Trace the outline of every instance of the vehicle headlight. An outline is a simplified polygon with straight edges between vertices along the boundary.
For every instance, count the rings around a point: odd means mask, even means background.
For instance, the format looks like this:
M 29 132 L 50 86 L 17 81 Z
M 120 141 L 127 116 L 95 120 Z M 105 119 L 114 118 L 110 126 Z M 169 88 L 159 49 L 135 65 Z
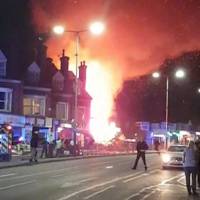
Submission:
M 165 164 L 166 163 L 170 161 L 170 156 L 168 154 L 164 154 L 163 156 L 162 154 L 162 160 Z

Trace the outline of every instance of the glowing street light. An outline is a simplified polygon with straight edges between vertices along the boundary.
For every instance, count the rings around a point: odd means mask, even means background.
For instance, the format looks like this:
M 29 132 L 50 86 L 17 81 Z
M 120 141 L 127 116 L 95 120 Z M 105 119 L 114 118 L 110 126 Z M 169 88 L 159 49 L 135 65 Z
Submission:
M 91 24 L 89 28 L 90 32 L 95 35 L 99 35 L 103 33 L 101 32 L 104 32 L 105 28 L 105 25 L 101 22 L 95 22 Z
M 60 35 L 64 34 L 65 30 L 64 26 L 61 25 L 57 25 L 53 27 L 53 31 L 55 34 Z
M 169 78 L 167 74 L 166 77 L 166 98 L 165 113 L 165 121 L 166 135 L 168 131 L 168 123 L 169 107 Z M 175 73 L 175 77 L 179 79 L 181 79 L 185 77 L 185 71 L 181 69 L 178 69 Z M 152 77 L 154 78 L 158 78 L 160 77 L 160 73 L 158 72 L 154 72 L 153 74 L 152 72 Z M 167 134 L 166 136 L 166 149 L 167 147 Z M 200 93 L 200 89 L 199 87 L 199 91 Z
M 185 71 L 181 69 L 177 70 L 175 73 L 175 77 L 178 78 L 184 78 L 185 76 Z
M 91 32 L 92 34 L 99 35 L 105 30 L 105 27 L 103 23 L 101 22 L 95 22 L 90 25 L 89 29 L 88 29 L 75 30 L 65 29 L 65 27 L 58 25 L 53 27 L 53 32 L 58 35 L 61 35 L 65 33 L 73 33 L 75 36 L 75 53 L 76 61 L 75 78 L 75 94 L 74 111 L 74 123 L 76 126 L 77 122 L 77 117 L 78 103 L 77 105 L 78 99 L 78 71 L 79 53 L 79 48 L 80 38 L 80 34 L 84 32 Z M 75 145 L 76 143 L 76 132 L 74 132 L 74 134 L 73 139 Z
M 69 30 L 65 29 L 65 27 L 61 25 L 55 25 L 52 30 L 53 32 L 54 33 L 58 35 L 61 35 L 65 33 L 66 32 L 72 32 L 78 34 L 80 34 L 82 32 L 86 32 L 88 31 L 95 35 L 99 35 L 103 33 L 105 31 L 105 27 L 104 23 L 103 23 L 99 21 L 95 22 L 94 22 L 90 24 L 89 29 L 77 30 Z
M 153 72 L 152 75 L 153 78 L 159 78 L 160 77 L 160 73 L 158 72 Z

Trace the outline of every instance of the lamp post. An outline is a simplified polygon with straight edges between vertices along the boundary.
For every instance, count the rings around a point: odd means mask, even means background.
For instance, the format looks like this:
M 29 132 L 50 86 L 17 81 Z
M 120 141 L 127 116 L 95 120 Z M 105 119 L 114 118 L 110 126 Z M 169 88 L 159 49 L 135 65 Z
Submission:
M 167 139 L 168 126 L 169 116 L 168 118 L 169 114 L 169 77 L 170 76 L 166 75 L 166 92 L 165 90 L 166 96 L 165 112 L 165 122 L 166 138 L 166 149 L 167 147 L 168 143 L 167 145 L 168 140 Z M 181 79 L 185 77 L 185 71 L 181 69 L 178 69 L 175 73 L 175 77 L 179 79 Z M 153 74 L 152 72 L 152 77 L 155 78 L 155 79 L 160 77 L 160 73 L 158 72 L 154 72 Z
M 80 34 L 86 32 L 90 31 L 91 33 L 95 35 L 99 35 L 103 32 L 105 28 L 103 23 L 99 22 L 95 22 L 90 25 L 89 29 L 75 30 L 64 30 L 66 29 L 62 26 L 58 25 L 53 27 L 53 32 L 58 35 L 61 35 L 65 33 L 73 33 L 75 36 L 75 91 L 74 108 L 74 123 L 73 121 L 74 127 L 75 129 L 77 128 L 77 120 L 78 102 L 78 70 L 79 54 L 80 36 Z M 73 135 L 73 139 L 74 147 L 76 146 L 76 129 Z M 74 152 L 74 155 L 76 155 L 76 152 Z

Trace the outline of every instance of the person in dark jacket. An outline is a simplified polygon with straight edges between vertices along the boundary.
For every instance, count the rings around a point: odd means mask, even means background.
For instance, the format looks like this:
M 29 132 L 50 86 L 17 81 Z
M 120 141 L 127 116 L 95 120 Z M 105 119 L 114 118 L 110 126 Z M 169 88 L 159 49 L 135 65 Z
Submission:
M 197 160 L 198 158 L 197 163 L 197 179 L 199 189 L 200 187 L 200 140 L 198 140 L 197 142 L 196 140 L 197 154 Z
M 30 161 L 31 163 L 34 159 L 35 162 L 37 162 L 37 150 L 39 138 L 38 133 L 39 132 L 35 131 L 32 133 L 32 137 L 30 142 L 31 150 L 31 156 Z
M 159 151 L 160 143 L 157 139 L 154 144 L 155 148 L 155 149 L 158 153 L 160 156 L 160 149 Z
M 136 146 L 137 152 L 137 156 L 135 162 L 135 163 L 132 169 L 136 169 L 137 167 L 138 162 L 141 156 L 144 164 L 145 170 L 147 170 L 146 158 L 145 157 L 145 152 L 148 148 L 148 146 L 146 142 L 145 143 L 144 138 L 142 141 L 138 141 L 137 144 L 137 148 Z
M 191 190 L 192 188 L 193 194 L 197 195 L 196 194 L 196 183 L 197 167 L 198 159 L 197 154 L 198 156 L 194 141 L 190 141 L 190 142 L 187 148 L 185 149 L 183 157 L 183 165 L 185 173 L 186 182 L 186 186 L 188 191 L 188 194 L 191 195 Z M 190 178 L 192 175 L 192 187 L 190 183 Z

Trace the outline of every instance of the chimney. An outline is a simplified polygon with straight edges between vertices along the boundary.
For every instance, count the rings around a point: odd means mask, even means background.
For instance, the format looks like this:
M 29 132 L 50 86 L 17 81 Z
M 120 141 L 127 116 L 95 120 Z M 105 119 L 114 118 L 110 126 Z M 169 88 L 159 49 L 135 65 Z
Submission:
M 82 81 L 83 85 L 84 90 L 86 87 L 86 74 L 87 66 L 85 65 L 85 61 L 81 62 L 81 65 L 79 67 L 79 79 Z
M 61 66 L 61 71 L 65 79 L 67 78 L 68 69 L 69 63 L 69 57 L 65 56 L 65 51 L 63 48 L 62 57 L 60 58 Z
M 37 60 L 35 60 L 40 67 L 42 71 L 45 71 L 46 67 L 47 50 L 47 45 L 46 47 L 43 43 L 39 43 L 36 49 L 35 55 L 36 59 Z

